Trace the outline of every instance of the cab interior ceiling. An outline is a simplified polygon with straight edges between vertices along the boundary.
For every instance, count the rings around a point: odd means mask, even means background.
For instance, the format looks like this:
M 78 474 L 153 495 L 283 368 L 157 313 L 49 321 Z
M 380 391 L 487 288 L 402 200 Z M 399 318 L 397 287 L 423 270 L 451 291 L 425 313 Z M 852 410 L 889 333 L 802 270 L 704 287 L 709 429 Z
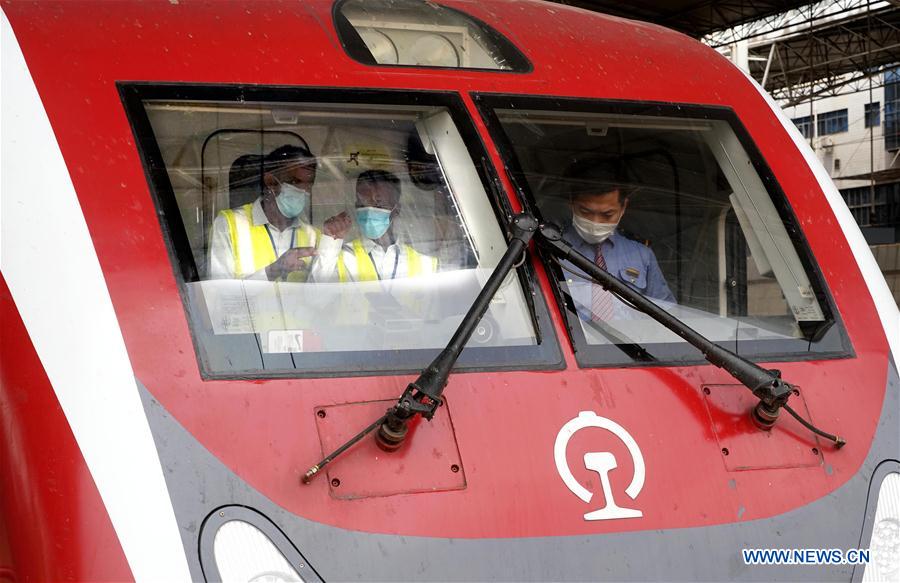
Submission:
M 712 32 L 725 29 L 794 9 L 809 4 L 809 0 L 792 0 L 788 1 L 766 0 L 635 0 L 625 3 L 614 0 L 550 0 L 560 4 L 569 5 L 616 16 L 650 22 L 674 29 L 696 38 L 702 37 Z

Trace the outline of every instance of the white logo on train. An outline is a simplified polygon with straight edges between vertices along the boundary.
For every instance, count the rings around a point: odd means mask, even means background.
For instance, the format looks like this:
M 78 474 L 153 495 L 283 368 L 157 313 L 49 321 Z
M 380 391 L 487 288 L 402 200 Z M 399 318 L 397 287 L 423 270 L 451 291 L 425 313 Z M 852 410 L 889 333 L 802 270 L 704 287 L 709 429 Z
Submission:
M 569 467 L 566 457 L 566 449 L 569 441 L 575 433 L 585 428 L 591 427 L 604 429 L 612 433 L 625 444 L 633 460 L 634 475 L 625 492 L 633 501 L 643 488 L 645 476 L 645 465 L 641 451 L 633 437 L 621 426 L 612 420 L 602 417 L 591 411 L 583 411 L 576 417 L 567 422 L 558 433 L 554 447 L 554 456 L 557 469 L 563 481 L 569 490 L 587 504 L 594 495 L 576 480 Z M 585 520 L 603 520 L 642 517 L 642 512 L 636 509 L 621 507 L 615 503 L 608 473 L 619 465 L 611 452 L 589 452 L 584 455 L 584 464 L 587 469 L 597 472 L 600 478 L 606 505 L 584 515 Z

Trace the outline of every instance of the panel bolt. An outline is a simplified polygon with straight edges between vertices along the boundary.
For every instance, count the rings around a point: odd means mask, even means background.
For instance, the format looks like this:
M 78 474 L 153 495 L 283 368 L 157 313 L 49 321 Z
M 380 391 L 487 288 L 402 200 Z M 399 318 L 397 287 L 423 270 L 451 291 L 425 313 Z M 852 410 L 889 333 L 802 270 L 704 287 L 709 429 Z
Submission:
M 460 469 L 460 467 L 456 464 L 452 464 L 450 470 L 451 468 L 451 472 L 456 473 L 458 473 Z
M 331 480 L 331 483 L 332 487 L 339 487 L 341 482 L 340 481 L 339 479 L 335 478 Z

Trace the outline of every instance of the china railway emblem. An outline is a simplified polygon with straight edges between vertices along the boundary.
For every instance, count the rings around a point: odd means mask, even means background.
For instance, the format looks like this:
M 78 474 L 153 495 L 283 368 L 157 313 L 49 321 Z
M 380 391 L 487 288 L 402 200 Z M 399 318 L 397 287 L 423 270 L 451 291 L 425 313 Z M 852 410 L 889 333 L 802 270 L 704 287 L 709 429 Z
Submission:
M 569 441 L 575 433 L 585 428 L 592 427 L 604 429 L 618 437 L 626 446 L 633 460 L 634 475 L 625 493 L 634 501 L 643 488 L 645 476 L 645 465 L 641 451 L 633 437 L 621 426 L 612 420 L 602 417 L 591 411 L 583 411 L 576 417 L 567 422 L 558 433 L 554 447 L 554 458 L 560 476 L 568 489 L 585 503 L 590 503 L 594 494 L 582 486 L 575 478 L 569 467 L 566 456 L 566 449 Z M 642 512 L 636 509 L 621 507 L 615 503 L 608 473 L 619 465 L 611 452 L 589 452 L 584 455 L 584 463 L 586 468 L 599 474 L 606 506 L 584 514 L 584 520 L 604 520 L 642 517 Z

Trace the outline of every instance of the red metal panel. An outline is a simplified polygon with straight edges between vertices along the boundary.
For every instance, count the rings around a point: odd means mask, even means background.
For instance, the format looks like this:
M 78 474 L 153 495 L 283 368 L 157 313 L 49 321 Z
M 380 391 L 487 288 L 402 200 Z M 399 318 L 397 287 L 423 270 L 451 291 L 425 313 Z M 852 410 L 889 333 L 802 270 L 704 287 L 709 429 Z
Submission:
M 424 421 L 411 424 L 409 438 L 398 451 L 390 453 L 383 452 L 371 437 L 358 443 L 326 468 L 331 497 L 342 499 L 351 499 L 423 492 L 433 492 L 464 489 L 466 484 L 464 471 L 453 430 L 448 404 L 446 400 L 430 422 Z M 385 400 L 321 407 L 316 410 L 316 422 L 322 445 L 323 456 L 329 454 L 384 413 L 397 400 Z
M 354 63 L 341 50 L 330 21 L 331 2 L 260 2 L 251 3 L 151 2 L 85 4 L 72 1 L 4 4 L 55 130 L 90 229 L 136 374 L 166 409 L 224 463 L 277 504 L 301 516 L 350 529 L 424 536 L 495 537 L 542 536 L 698 526 L 761 518 L 781 513 L 827 495 L 851 478 L 862 465 L 882 407 L 887 371 L 887 344 L 878 316 L 850 249 L 803 158 L 756 90 L 724 57 L 679 34 L 656 27 L 539 3 L 449 2 L 507 33 L 536 66 L 533 74 L 376 68 Z M 467 471 L 465 490 L 347 500 L 333 499 L 325 479 L 301 488 L 298 477 L 322 454 L 315 424 L 296 419 L 318 406 L 396 398 L 411 377 L 205 381 L 200 378 L 188 326 L 141 163 L 115 87 L 118 80 L 233 83 L 521 93 L 705 104 L 730 107 L 737 113 L 785 191 L 827 281 L 853 344 L 855 357 L 840 360 L 778 363 L 786 379 L 804 387 L 804 396 L 816 423 L 845 435 L 849 446 L 828 456 L 826 466 L 727 473 L 700 387 L 734 382 L 728 374 L 711 366 L 578 370 L 566 345 L 567 371 L 474 373 L 452 377 L 446 393 L 454 402 L 454 428 Z M 569 419 L 589 409 L 620 423 L 639 443 L 647 466 L 647 484 L 633 504 L 644 512 L 641 519 L 585 522 L 585 505 L 564 487 L 554 467 L 552 449 L 557 432 Z M 496 167 L 504 168 L 480 121 L 476 122 Z M 556 308 L 551 309 L 558 335 L 565 339 L 565 328 Z M 546 278 L 538 267 L 541 289 L 552 303 Z
M 133 578 L 117 536 L 82 455 L 16 308 L 4 279 L 0 277 L 0 376 L 0 522 L 5 522 L 13 568 L 18 581 L 125 581 Z M 4 565 L 0 564 L 1 580 Z
M 728 385 L 705 385 L 703 391 L 712 429 L 715 434 L 726 468 L 730 471 L 755 470 L 763 469 L 813 467 L 824 464 L 821 443 L 819 439 L 786 412 L 782 411 L 780 419 L 770 431 L 762 431 L 752 422 L 749 412 L 758 404 L 758 399 L 743 385 L 732 384 Z M 810 415 L 801 391 L 791 399 L 791 407 L 810 422 Z

